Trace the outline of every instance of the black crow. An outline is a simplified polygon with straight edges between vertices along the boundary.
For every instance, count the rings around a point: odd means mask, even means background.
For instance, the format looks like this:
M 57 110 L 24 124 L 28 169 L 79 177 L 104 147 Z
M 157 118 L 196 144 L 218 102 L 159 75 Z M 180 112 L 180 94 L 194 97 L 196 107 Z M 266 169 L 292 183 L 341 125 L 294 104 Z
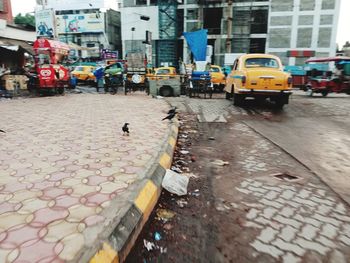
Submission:
M 128 127 L 129 123 L 125 123 L 123 127 L 122 128 L 123 134 L 127 133 L 125 134 L 129 135 L 129 128 Z
M 162 121 L 168 119 L 168 120 L 172 120 L 175 116 L 177 113 L 178 112 L 173 111 L 175 112 L 173 112 L 169 114 L 168 113 L 168 117 L 167 115 L 166 117 L 162 119 Z
M 177 107 L 175 106 L 174 108 L 169 110 L 167 114 L 168 114 L 168 115 L 176 112 Z
M 6 133 L 6 132 L 0 129 L 0 132 L 5 133 Z

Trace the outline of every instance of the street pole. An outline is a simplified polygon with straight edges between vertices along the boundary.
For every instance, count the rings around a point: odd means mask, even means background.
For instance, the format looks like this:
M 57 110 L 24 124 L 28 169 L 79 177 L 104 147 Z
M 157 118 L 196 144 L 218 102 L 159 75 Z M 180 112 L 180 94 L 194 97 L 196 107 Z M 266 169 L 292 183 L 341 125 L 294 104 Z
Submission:
M 226 53 L 231 53 L 232 51 L 232 23 L 233 17 L 232 19 L 233 14 L 232 5 L 232 0 L 229 0 L 228 3 L 228 10 L 227 27 L 227 31 L 226 48 Z
M 132 34 L 132 38 L 131 49 L 133 53 L 134 50 L 134 35 L 135 27 L 133 27 L 131 28 Z

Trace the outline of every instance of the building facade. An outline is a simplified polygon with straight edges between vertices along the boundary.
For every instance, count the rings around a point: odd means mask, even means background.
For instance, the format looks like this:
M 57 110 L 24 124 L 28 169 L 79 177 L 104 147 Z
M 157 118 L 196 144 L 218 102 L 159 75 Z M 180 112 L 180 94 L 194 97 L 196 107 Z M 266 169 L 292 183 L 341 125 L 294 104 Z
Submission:
M 309 50 L 314 51 L 316 57 L 320 57 L 335 56 L 337 47 L 336 44 L 336 38 L 340 5 L 340 0 L 272 0 L 269 11 L 269 29 L 267 43 L 267 52 L 276 54 L 282 58 L 284 64 L 296 65 L 300 65 L 304 63 L 305 57 L 286 57 L 285 50 Z
M 11 1 L 9 0 L 0 0 L 0 19 L 6 20 L 8 24 L 13 22 L 13 17 L 11 5 Z
M 88 1 L 82 0 L 48 0 L 45 5 L 40 8 L 53 9 L 55 12 L 55 34 L 60 41 L 70 44 L 76 52 L 75 56 L 85 59 L 99 60 L 102 50 L 106 49 L 119 52 L 119 58 L 122 52 L 121 37 L 121 22 L 120 12 L 110 9 L 106 9 L 105 5 L 103 0 Z
M 152 31 L 152 39 L 153 60 L 156 66 L 167 63 L 176 65 L 179 57 L 186 62 L 191 62 L 191 55 L 182 36 L 182 32 L 189 32 L 204 28 L 208 30 L 208 44 L 213 47 L 212 63 L 223 65 L 225 61 L 225 54 L 252 53 L 270 53 L 278 55 L 282 60 L 284 64 L 295 65 L 303 63 L 307 57 L 299 56 L 291 56 L 296 50 L 298 54 L 313 54 L 317 56 L 331 56 L 336 54 L 336 37 L 339 11 L 340 7 L 340 0 L 232 0 L 225 1 L 216 0 L 124 0 L 121 6 L 122 24 L 123 54 L 132 48 L 144 49 L 145 30 Z M 140 14 L 149 16 L 150 20 L 146 22 L 137 19 Z

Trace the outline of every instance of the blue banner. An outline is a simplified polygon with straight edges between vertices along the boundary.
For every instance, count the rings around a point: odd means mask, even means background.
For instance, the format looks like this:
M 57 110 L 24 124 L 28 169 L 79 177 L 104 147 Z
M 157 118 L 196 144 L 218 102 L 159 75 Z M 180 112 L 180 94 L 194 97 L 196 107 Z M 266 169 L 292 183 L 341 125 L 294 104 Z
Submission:
M 205 61 L 206 59 L 207 39 L 207 30 L 205 29 L 204 29 L 192 32 L 184 32 L 183 34 L 191 51 L 193 54 L 195 60 L 198 61 Z

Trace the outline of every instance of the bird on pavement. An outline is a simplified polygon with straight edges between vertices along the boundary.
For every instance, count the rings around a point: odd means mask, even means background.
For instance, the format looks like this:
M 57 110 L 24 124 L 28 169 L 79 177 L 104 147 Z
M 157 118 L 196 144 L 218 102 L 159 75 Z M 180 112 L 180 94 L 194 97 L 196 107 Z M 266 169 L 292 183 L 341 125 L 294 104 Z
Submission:
M 170 121 L 171 120 L 176 116 L 177 112 L 175 111 L 169 114 L 165 117 L 162 119 L 162 121 L 168 119 Z
M 127 134 L 128 136 L 129 134 L 129 128 L 128 127 L 129 123 L 125 123 L 123 127 L 122 126 L 123 135 Z
M 168 114 L 168 115 L 176 112 L 177 107 L 175 105 L 174 108 L 170 109 L 167 114 Z
M 0 132 L 5 133 L 6 133 L 6 132 L 0 129 Z

